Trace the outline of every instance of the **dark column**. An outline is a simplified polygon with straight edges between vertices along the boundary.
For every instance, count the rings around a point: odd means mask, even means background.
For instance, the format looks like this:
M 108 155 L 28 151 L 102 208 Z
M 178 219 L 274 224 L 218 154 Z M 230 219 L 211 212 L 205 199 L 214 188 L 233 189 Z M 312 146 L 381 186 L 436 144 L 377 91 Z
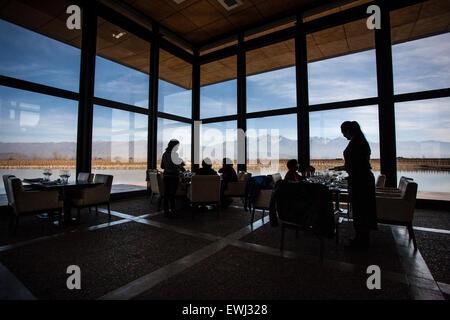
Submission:
M 158 25 L 154 24 L 152 28 L 153 32 L 153 40 L 151 44 L 150 57 L 150 68 L 149 91 L 149 105 L 148 128 L 148 158 L 147 165 L 148 169 L 157 169 L 157 139 L 158 127 L 157 129 L 158 121 L 158 89 L 159 67 L 159 33 Z
M 305 167 L 310 165 L 310 152 L 309 129 L 309 116 L 308 81 L 307 54 L 306 33 L 302 26 L 302 20 L 301 16 L 297 16 L 297 30 L 295 40 L 296 75 L 297 115 L 297 127 L 298 149 L 298 160 L 301 167 Z
M 238 130 L 241 129 L 245 132 L 247 131 L 246 120 L 246 57 L 246 53 L 243 47 L 243 33 L 240 33 L 238 37 L 237 69 L 237 109 L 238 114 L 237 125 Z M 247 139 L 241 142 L 238 135 L 238 159 L 239 157 L 239 151 L 244 152 L 245 163 L 241 164 L 238 164 L 238 170 L 246 171 L 247 155 Z
M 386 5 L 382 5 L 386 2 L 380 2 L 381 14 L 381 29 L 375 30 L 376 57 L 377 67 L 378 95 L 380 100 L 379 105 L 379 128 L 380 146 L 381 168 L 381 173 L 386 175 L 386 186 L 393 187 L 397 184 L 396 142 L 395 123 L 395 115 L 393 93 L 394 95 L 393 82 L 392 57 L 391 44 L 390 14 Z
M 93 98 L 94 90 L 95 68 L 96 46 L 97 24 L 97 17 L 93 7 L 87 4 L 83 7 L 82 14 L 82 40 L 81 51 L 80 74 L 79 97 L 78 120 L 77 143 L 77 162 L 76 166 L 77 176 L 79 172 L 91 172 L 92 160 L 92 137 L 93 115 Z
M 199 52 L 197 48 L 194 51 L 194 60 L 192 72 L 192 121 L 200 121 L 200 73 Z M 191 155 L 192 171 L 198 170 L 200 160 L 199 156 L 200 152 L 200 140 L 199 131 L 197 137 L 195 134 L 195 128 L 194 123 L 191 126 Z M 194 163 L 196 159 L 199 163 Z

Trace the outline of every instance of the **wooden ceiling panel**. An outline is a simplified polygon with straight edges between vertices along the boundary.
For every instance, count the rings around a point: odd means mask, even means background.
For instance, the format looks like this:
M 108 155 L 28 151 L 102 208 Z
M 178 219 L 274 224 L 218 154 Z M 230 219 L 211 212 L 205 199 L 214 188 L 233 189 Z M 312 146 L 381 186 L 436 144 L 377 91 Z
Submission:
M 220 18 L 212 23 L 205 25 L 202 29 L 206 31 L 210 34 L 212 35 L 225 34 L 230 32 L 235 28 L 233 24 L 228 20 L 225 18 Z
M 390 15 L 392 28 L 391 32 L 392 40 L 394 44 L 416 39 L 426 36 L 450 31 L 450 2 L 445 0 L 430 0 L 425 2 L 393 11 Z
M 131 34 L 127 34 L 123 37 L 126 38 L 121 42 L 120 46 L 136 54 L 143 52 L 149 53 L 150 47 L 149 43 Z
M 201 0 L 187 7 L 181 11 L 182 14 L 193 22 L 196 26 L 200 28 L 217 20 L 223 18 L 223 15 L 212 5 L 206 0 Z
M 438 33 L 446 32 L 450 31 L 449 25 L 450 17 L 450 13 L 439 15 L 438 16 L 421 19 L 417 21 L 413 29 L 411 36 L 414 38 L 416 38 Z
M 391 40 L 394 44 L 402 41 L 402 40 L 410 38 L 413 28 L 415 23 L 407 23 L 409 24 L 404 24 L 391 28 Z
M 390 17 L 390 21 L 392 29 L 393 28 L 407 24 L 411 23 L 415 23 L 419 17 L 419 15 L 421 8 L 422 4 L 418 4 L 418 5 L 411 6 L 409 7 L 391 12 Z
M 191 42 L 197 43 L 205 41 L 210 38 L 210 36 L 209 32 L 208 32 L 202 28 L 189 32 L 185 33 L 182 34 L 182 36 L 190 42 L 193 43 Z
M 69 30 L 66 25 L 66 21 L 58 18 L 54 19 L 35 30 L 39 33 L 47 35 L 52 38 L 56 39 L 60 39 L 66 43 L 75 44 L 73 40 L 81 36 L 82 33 L 81 30 L 73 29 L 75 30 Z
M 313 33 L 314 40 L 317 45 L 328 44 L 332 42 L 337 41 L 344 39 L 346 38 L 345 33 L 343 25 L 323 30 Z
M 163 25 L 167 28 L 174 32 L 178 34 L 185 34 L 194 30 L 198 29 L 198 27 L 182 14 L 178 12 L 162 20 L 161 23 Z
M 295 12 L 294 10 L 297 6 L 297 2 L 290 0 L 279 0 L 275 1 L 261 1 L 256 3 L 255 5 L 258 10 L 262 16 L 266 18 L 271 17 L 278 14 L 291 11 L 295 16 Z M 302 2 L 306 2 L 304 1 L 299 1 Z
M 234 24 L 236 28 L 243 28 L 250 25 L 254 24 L 259 21 L 261 21 L 263 17 L 262 16 L 256 8 L 256 7 L 252 6 L 245 10 L 228 16 L 227 18 Z
M 170 16 L 177 12 L 175 9 L 167 5 L 167 1 L 163 0 L 153 0 L 149 1 L 135 1 L 133 5 L 134 8 L 148 16 L 151 16 L 155 21 L 159 22 Z
M 11 21 L 19 25 L 25 26 L 33 30 L 35 30 L 40 27 L 54 19 L 55 16 L 52 16 L 40 10 L 38 10 L 24 3 L 17 1 L 11 1 L 9 4 L 2 8 L 0 15 L 2 18 Z
M 366 33 L 356 37 L 348 38 L 347 41 L 349 46 L 350 52 L 362 51 L 365 50 L 374 49 L 375 47 L 374 39 L 374 35 L 370 33 Z
M 217 0 L 207 0 L 210 4 L 216 8 L 216 9 L 222 16 L 227 17 L 231 15 L 236 14 L 240 12 L 245 11 L 251 7 L 254 7 L 253 1 L 249 0 L 243 0 L 243 4 L 229 11 L 224 8 Z
M 327 57 L 331 57 L 346 54 L 344 53 L 349 53 L 349 49 L 348 44 L 345 38 L 344 39 L 325 43 L 318 45 L 325 58 Z

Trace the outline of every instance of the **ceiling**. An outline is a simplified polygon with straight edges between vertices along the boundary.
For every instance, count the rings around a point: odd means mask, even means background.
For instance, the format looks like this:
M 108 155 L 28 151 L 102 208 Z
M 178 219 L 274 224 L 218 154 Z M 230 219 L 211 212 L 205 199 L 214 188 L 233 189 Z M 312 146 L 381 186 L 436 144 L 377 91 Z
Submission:
M 245 0 L 242 6 L 228 12 L 215 0 L 186 0 L 178 5 L 172 0 L 128 0 L 126 2 L 188 41 L 194 43 L 203 43 L 242 28 L 264 21 L 274 15 L 288 12 L 297 6 L 309 4 L 313 1 L 277 0 Z M 66 25 L 68 1 L 38 0 L 0 0 L 0 18 L 4 19 L 79 48 L 81 44 L 81 30 L 67 30 Z M 450 0 L 431 0 L 391 12 L 392 41 L 396 43 L 415 39 L 426 36 L 450 31 Z M 374 48 L 374 32 L 366 27 L 365 18 L 350 23 L 312 33 L 307 35 L 308 61 L 310 62 Z M 145 73 L 149 73 L 149 43 L 128 32 L 118 40 L 111 35 L 124 30 L 100 18 L 98 22 L 97 54 L 103 57 Z M 289 40 L 247 52 L 247 75 L 259 73 L 295 65 L 294 40 Z M 187 89 L 192 89 L 192 68 L 190 64 L 161 49 L 160 56 L 160 78 Z M 206 64 L 201 67 L 201 86 L 236 78 L 236 56 Z M 352 3 L 306 17 L 305 22 L 369 1 L 359 0 Z M 285 24 L 247 36 L 246 40 L 295 25 L 290 22 Z M 210 52 L 235 43 L 231 42 L 208 50 Z
M 216 0 L 186 0 L 178 4 L 172 0 L 123 0 L 123 1 L 173 32 L 190 43 L 199 45 L 215 40 L 241 29 L 260 24 L 275 16 L 290 13 L 295 14 L 295 9 L 315 5 L 319 5 L 330 1 L 320 0 L 243 0 L 243 4 L 229 11 L 228 11 Z

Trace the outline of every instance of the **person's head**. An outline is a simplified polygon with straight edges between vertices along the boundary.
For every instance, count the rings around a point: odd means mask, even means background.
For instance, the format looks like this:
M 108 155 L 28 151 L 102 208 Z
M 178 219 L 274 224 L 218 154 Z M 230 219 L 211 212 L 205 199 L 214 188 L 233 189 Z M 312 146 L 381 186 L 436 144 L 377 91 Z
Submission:
M 179 147 L 180 142 L 178 140 L 174 139 L 173 139 L 171 140 L 170 140 L 166 149 L 166 151 L 172 152 L 173 151 L 177 151 Z
M 287 162 L 287 166 L 290 172 L 291 171 L 297 171 L 299 167 L 298 164 L 298 163 L 296 159 L 292 159 Z
M 205 158 L 202 162 L 202 167 L 205 168 L 212 168 L 212 162 L 210 158 Z
M 229 158 L 223 158 L 223 167 L 229 166 L 233 166 L 233 161 Z
M 359 124 L 355 121 L 346 121 L 341 124 L 341 131 L 344 137 L 348 139 L 349 140 L 354 139 L 352 138 L 360 136 L 364 137 Z

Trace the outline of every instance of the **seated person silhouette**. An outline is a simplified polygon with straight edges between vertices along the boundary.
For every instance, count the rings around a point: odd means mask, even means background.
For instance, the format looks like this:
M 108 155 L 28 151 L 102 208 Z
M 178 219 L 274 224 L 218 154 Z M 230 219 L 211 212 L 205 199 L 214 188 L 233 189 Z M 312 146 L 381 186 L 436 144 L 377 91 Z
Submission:
M 237 174 L 234 168 L 233 167 L 233 162 L 231 159 L 227 158 L 223 158 L 223 166 L 220 170 L 219 168 L 219 173 L 222 173 L 221 190 L 221 201 L 222 207 L 226 207 L 230 205 L 232 203 L 232 199 L 224 196 L 224 192 L 227 188 L 229 182 L 234 182 L 238 181 Z
M 196 175 L 217 175 L 217 172 L 213 169 L 212 168 L 212 162 L 210 158 L 205 158 L 202 162 L 202 167 L 198 169 L 197 168 Z
M 303 177 L 298 174 L 297 172 L 299 168 L 297 160 L 293 159 L 292 159 L 287 162 L 287 166 L 289 171 L 286 174 L 284 180 L 290 182 L 299 182 L 304 179 L 303 178 Z

